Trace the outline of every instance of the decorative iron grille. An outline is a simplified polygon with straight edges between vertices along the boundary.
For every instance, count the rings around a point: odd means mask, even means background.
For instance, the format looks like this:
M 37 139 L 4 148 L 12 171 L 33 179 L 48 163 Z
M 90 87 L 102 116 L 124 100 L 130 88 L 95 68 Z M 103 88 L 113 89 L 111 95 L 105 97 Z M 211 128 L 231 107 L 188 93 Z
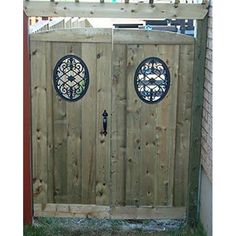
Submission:
M 134 80 L 134 84 L 136 92 L 140 99 L 146 103 L 157 103 L 161 101 L 166 95 L 169 89 L 170 85 L 170 74 L 167 66 L 160 58 L 154 57 L 149 57 L 142 61 L 137 68 L 135 74 Z
M 76 101 L 82 98 L 85 94 L 88 88 L 89 84 L 89 74 L 88 69 L 86 65 L 82 59 L 74 55 L 66 55 L 59 60 L 56 65 L 53 72 L 53 81 L 55 89 L 60 97 L 68 101 Z

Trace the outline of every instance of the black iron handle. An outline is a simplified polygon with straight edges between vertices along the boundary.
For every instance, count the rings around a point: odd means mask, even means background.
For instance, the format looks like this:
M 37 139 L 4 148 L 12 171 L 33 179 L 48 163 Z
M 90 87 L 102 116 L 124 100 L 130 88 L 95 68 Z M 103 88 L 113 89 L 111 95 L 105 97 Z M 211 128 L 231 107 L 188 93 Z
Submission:
M 105 109 L 102 115 L 103 117 L 103 132 L 102 132 L 106 137 L 107 133 L 107 118 L 108 114 Z

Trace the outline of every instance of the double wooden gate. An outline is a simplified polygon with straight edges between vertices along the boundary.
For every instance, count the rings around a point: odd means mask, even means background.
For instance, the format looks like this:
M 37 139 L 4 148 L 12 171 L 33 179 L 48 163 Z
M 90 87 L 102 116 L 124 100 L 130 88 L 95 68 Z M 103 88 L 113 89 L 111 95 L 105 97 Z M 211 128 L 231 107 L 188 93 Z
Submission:
M 191 118 L 192 88 L 194 49 L 194 39 L 188 36 L 167 32 L 133 30 L 87 29 L 58 30 L 30 35 L 32 114 L 33 189 L 35 208 L 35 215 L 92 216 L 110 218 L 183 218 L 186 214 L 189 150 Z M 57 62 L 64 56 L 69 54 L 79 56 L 87 66 L 89 73 L 89 84 L 86 94 L 79 100 L 75 102 L 69 102 L 61 98 L 57 93 L 53 85 L 53 70 Z M 151 104 L 143 102 L 137 94 L 134 85 L 134 78 L 137 67 L 144 59 L 150 57 L 158 57 L 167 65 L 170 75 L 170 87 L 168 93 L 159 103 Z M 108 112 L 107 135 L 102 134 L 104 109 Z

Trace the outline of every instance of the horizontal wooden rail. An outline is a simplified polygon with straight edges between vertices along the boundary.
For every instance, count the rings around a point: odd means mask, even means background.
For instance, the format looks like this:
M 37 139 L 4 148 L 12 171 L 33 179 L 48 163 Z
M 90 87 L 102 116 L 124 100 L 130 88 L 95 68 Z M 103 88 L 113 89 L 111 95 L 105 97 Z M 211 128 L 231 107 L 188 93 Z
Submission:
M 34 204 L 34 216 L 43 216 L 66 217 L 75 217 L 90 218 L 94 217 L 99 218 L 110 219 L 108 218 L 115 219 L 184 219 L 186 216 L 186 207 L 151 207 L 145 206 L 137 207 L 133 206 L 117 207 L 102 206 L 89 204 L 90 205 L 74 204 L 63 204 L 49 203 L 47 204 Z
M 206 4 L 179 4 L 177 5 L 173 3 L 157 3 L 153 4 L 139 3 L 131 3 L 127 4 L 121 3 L 95 3 L 61 2 L 46 2 L 36 1 L 32 2 L 24 1 L 24 10 L 27 16 L 43 16 L 78 17 L 76 16 L 82 17 L 105 18 L 142 18 L 155 19 L 159 18 L 180 19 L 203 19 L 206 15 L 208 11 Z
M 44 41 L 57 42 L 55 41 L 64 42 L 85 42 L 87 43 L 100 42 L 102 43 L 111 42 L 112 38 L 112 30 L 110 29 L 87 28 L 78 28 L 76 29 L 60 29 L 48 31 L 36 34 L 34 34 L 30 35 L 30 39 L 33 41 Z
M 113 32 L 113 42 L 116 44 L 152 44 L 173 45 L 177 44 L 186 45 L 194 44 L 194 38 L 189 36 L 172 32 L 153 31 L 137 30 L 124 30 L 115 29 Z M 88 43 L 99 42 L 112 42 L 112 29 L 85 28 L 77 29 L 61 29 L 53 30 L 31 35 L 30 38 L 33 41 L 47 41 L 54 42 L 58 41 L 69 42 L 84 42 Z M 142 32 L 142 34 L 139 33 Z
M 114 40 L 113 42 L 117 44 L 151 44 L 174 45 L 178 44 L 185 45 L 194 44 L 194 38 L 190 36 L 185 35 L 172 32 L 166 32 L 154 30 L 155 31 L 135 30 L 124 30 L 126 29 L 121 30 L 117 29 L 118 30 L 114 30 L 113 36 Z M 140 35 L 140 31 L 142 32 Z

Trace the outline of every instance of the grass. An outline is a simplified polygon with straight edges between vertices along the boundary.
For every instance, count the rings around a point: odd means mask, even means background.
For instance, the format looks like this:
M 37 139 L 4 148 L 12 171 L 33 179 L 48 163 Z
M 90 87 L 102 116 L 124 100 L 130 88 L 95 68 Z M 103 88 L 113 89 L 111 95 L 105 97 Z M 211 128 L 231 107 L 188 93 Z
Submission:
M 139 221 L 105 220 L 69 218 L 57 218 L 42 217 L 36 218 L 33 225 L 24 226 L 24 236 L 110 236 L 114 236 L 118 235 L 123 236 L 146 236 L 144 235 L 150 236 L 154 235 L 159 236 L 207 236 L 204 232 L 203 227 L 200 225 L 194 230 L 186 226 L 186 224 L 178 225 L 178 229 L 173 224 L 170 228 L 169 227 L 170 231 L 166 231 L 164 226 L 165 222 L 164 221 L 160 223 L 156 221 L 149 220 Z

